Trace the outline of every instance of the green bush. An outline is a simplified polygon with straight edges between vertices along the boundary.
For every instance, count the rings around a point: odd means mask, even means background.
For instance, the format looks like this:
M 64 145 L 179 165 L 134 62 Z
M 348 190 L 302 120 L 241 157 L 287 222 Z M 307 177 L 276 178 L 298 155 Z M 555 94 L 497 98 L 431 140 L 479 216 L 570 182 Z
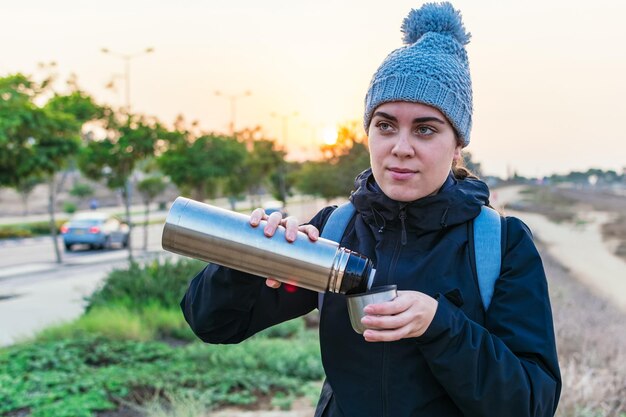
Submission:
M 24 238 L 33 236 L 31 231 L 24 227 L 12 225 L 7 225 L 5 226 L 0 226 L 0 239 L 19 238 Z
M 305 324 L 304 319 L 299 318 L 297 319 L 293 319 L 271 327 L 263 331 L 258 335 L 273 338 L 291 338 L 299 334 L 304 330 Z
M 125 340 L 144 341 L 169 338 L 185 341 L 192 341 L 197 339 L 190 329 L 179 308 L 173 309 L 166 309 L 153 303 L 138 309 L 130 309 L 122 305 L 96 306 L 78 319 L 72 322 L 46 328 L 37 334 L 36 341 L 50 341 L 88 336 L 100 336 L 112 340 Z
M 145 266 L 132 262 L 127 269 L 118 269 L 111 272 L 107 278 L 104 285 L 87 298 L 88 303 L 87 311 L 96 306 L 106 306 L 112 304 L 126 307 L 132 310 L 137 310 L 149 305 L 157 305 L 167 309 L 178 309 L 180 301 L 186 290 L 191 279 L 204 267 L 205 263 L 189 259 L 181 259 L 175 262 L 167 260 L 162 263 L 157 260 Z
M 63 212 L 70 214 L 71 214 L 75 213 L 77 209 L 77 205 L 75 203 L 71 202 L 64 202 L 63 205 Z
M 276 396 L 272 403 L 281 408 L 288 408 L 295 397 L 308 395 L 323 377 L 317 332 L 305 329 L 302 317 L 267 330 L 238 345 L 209 345 L 200 343 L 168 344 L 153 339 L 170 341 L 174 339 L 195 340 L 177 304 L 190 279 L 204 266 L 200 261 L 181 260 L 177 262 L 153 263 L 144 267 L 133 263 L 126 269 L 112 272 L 103 287 L 91 297 L 88 312 L 73 322 L 49 328 L 41 332 L 35 341 L 0 349 L 0 415 L 21 415 L 25 413 L 37 417 L 95 416 L 97 412 L 116 409 L 120 403 L 139 407 L 145 402 L 182 398 L 194 399 L 193 406 L 207 410 L 226 405 L 249 405 L 269 396 Z M 175 404 L 164 405 L 170 408 Z
M 71 195 L 80 199 L 82 199 L 93 195 L 95 191 L 89 184 L 83 183 L 76 183 L 72 188 L 69 193 Z
M 26 224 L 27 228 L 31 231 L 33 235 L 50 235 L 50 221 L 43 221 L 41 222 L 35 222 Z M 56 227 L 57 232 L 60 228 L 67 220 L 55 220 Z
M 50 223 L 46 220 L 41 222 L 23 223 L 19 224 L 3 225 L 0 226 L 0 239 L 13 238 L 22 238 L 46 235 L 50 235 Z M 56 225 L 57 231 L 66 221 L 64 220 L 57 220 Z
M 129 340 L 144 341 L 153 339 L 156 333 L 154 326 L 144 323 L 141 315 L 122 306 L 100 306 L 93 309 L 78 319 L 76 321 L 46 328 L 37 335 L 37 340 L 44 341 L 50 341 L 75 338 L 87 335 L 96 335 L 104 337 L 111 340 Z
M 297 343 L 292 343 L 287 340 L 257 337 L 238 345 L 208 345 L 194 343 L 181 347 L 172 347 L 160 342 L 115 341 L 99 337 L 85 336 L 59 341 L 42 341 L 0 349 L 0 415 L 22 415 L 26 409 L 32 416 L 47 417 L 93 416 L 95 412 L 114 409 L 122 402 L 135 403 L 149 400 L 144 393 L 158 393 L 164 398 L 193 398 L 210 408 L 225 405 L 251 404 L 259 399 L 277 392 L 284 393 L 284 398 L 275 400 L 287 407 L 285 399 L 304 394 L 303 388 L 323 378 L 323 371 L 319 358 L 319 349 L 315 331 L 298 338 Z
M 195 260 L 181 259 L 175 262 L 167 261 L 161 263 L 155 261 L 147 265 L 132 263 L 126 268 L 114 270 L 109 274 L 102 287 L 87 298 L 88 303 L 85 314 L 73 322 L 47 328 L 37 335 L 37 341 L 47 341 L 80 337 L 87 335 L 100 336 L 113 340 L 128 340 L 143 341 L 159 339 L 177 339 L 183 341 L 191 341 L 197 339 L 185 321 L 179 303 L 191 280 L 206 264 Z

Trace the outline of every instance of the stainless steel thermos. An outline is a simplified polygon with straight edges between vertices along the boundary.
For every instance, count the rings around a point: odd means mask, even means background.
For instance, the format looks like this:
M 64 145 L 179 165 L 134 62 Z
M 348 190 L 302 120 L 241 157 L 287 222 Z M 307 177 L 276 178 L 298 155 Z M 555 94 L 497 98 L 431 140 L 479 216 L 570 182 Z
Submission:
M 306 234 L 299 232 L 295 242 L 289 242 L 285 239 L 283 227 L 279 227 L 272 238 L 265 237 L 264 230 L 265 221 L 255 228 L 250 225 L 248 216 L 182 197 L 178 197 L 171 207 L 165 222 L 162 238 L 163 249 L 179 254 L 224 266 L 263 277 L 271 277 L 279 281 L 319 292 L 330 292 L 347 294 L 365 292 L 370 288 L 375 272 L 372 262 L 362 255 L 339 246 L 336 242 L 321 238 L 314 242 L 310 240 Z

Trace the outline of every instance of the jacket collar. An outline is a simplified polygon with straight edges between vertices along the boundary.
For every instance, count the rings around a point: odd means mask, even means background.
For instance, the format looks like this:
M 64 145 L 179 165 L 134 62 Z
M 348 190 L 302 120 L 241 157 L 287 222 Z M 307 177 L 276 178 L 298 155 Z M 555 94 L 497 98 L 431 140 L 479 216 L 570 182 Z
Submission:
M 435 231 L 466 222 L 477 216 L 480 212 L 482 206 L 488 204 L 489 190 L 485 183 L 476 179 L 456 179 L 451 172 L 437 194 L 429 196 L 407 203 L 393 200 L 384 194 L 374 179 L 371 169 L 366 169 L 355 179 L 355 190 L 349 198 L 366 222 L 379 228 L 396 229 L 402 227 L 401 218 L 407 230 L 425 231 Z

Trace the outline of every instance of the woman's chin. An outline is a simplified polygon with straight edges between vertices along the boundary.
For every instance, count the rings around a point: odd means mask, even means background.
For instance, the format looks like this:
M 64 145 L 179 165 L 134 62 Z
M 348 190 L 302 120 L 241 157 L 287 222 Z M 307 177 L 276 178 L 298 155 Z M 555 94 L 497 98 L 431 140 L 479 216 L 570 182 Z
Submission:
M 411 202 L 431 194 L 418 188 L 413 187 L 409 187 L 406 185 L 392 185 L 385 187 L 381 187 L 383 193 L 393 200 L 401 202 Z

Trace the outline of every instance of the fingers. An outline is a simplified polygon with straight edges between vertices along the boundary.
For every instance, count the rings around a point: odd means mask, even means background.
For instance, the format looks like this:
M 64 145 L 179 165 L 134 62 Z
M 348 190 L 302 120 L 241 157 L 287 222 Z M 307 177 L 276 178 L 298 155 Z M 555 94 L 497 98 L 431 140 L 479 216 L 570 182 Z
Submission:
M 400 340 L 407 337 L 407 333 L 403 329 L 387 330 L 379 330 L 367 329 L 363 334 L 364 339 L 369 342 L 387 342 Z
M 261 208 L 257 208 L 252 212 L 250 217 L 250 221 L 249 221 L 251 226 L 256 227 L 260 224 L 261 221 L 267 219 L 267 217 L 263 209 Z
M 389 302 L 365 306 L 364 311 L 367 315 L 361 321 L 367 329 L 363 334 L 366 341 L 376 342 L 381 341 L 392 341 L 404 338 L 419 337 L 425 332 L 432 322 L 439 303 L 433 298 L 423 293 L 412 291 L 399 291 L 396 299 Z
M 268 237 L 272 237 L 275 233 L 278 227 L 281 223 L 283 221 L 281 213 L 277 212 L 273 212 L 267 219 L 267 222 L 264 228 L 264 234 Z
M 291 242 L 295 241 L 297 237 L 298 227 L 298 220 L 294 217 L 287 217 L 287 218 L 283 220 L 284 225 L 286 230 L 285 232 L 285 236 L 288 241 Z
M 375 329 L 397 329 L 405 326 L 410 323 L 413 318 L 409 313 L 409 310 L 407 310 L 395 315 L 367 315 L 361 320 L 365 327 Z
M 297 238 L 297 233 L 302 232 L 306 234 L 311 241 L 316 241 L 319 237 L 319 230 L 314 226 L 309 224 L 300 226 L 297 218 L 292 216 L 283 219 L 280 213 L 276 212 L 267 216 L 262 208 L 257 208 L 251 213 L 250 220 L 250 225 L 256 227 L 260 225 L 262 221 L 266 221 L 264 232 L 265 236 L 270 237 L 274 236 L 275 233 L 279 226 L 285 227 L 285 238 L 290 242 L 294 242 Z
M 262 221 L 266 221 L 264 229 L 264 234 L 268 237 L 272 237 L 280 224 L 281 226 L 282 218 L 282 214 L 275 212 L 268 216 L 262 208 L 257 208 L 251 213 L 249 222 L 252 227 L 256 227 L 260 225 Z
M 397 314 L 408 309 L 413 302 L 412 297 L 405 291 L 398 291 L 398 296 L 394 300 L 382 303 L 374 304 L 370 304 L 366 306 L 363 310 L 366 314 L 371 315 L 390 315 Z
M 319 231 L 315 226 L 311 225 L 302 225 L 298 227 L 298 230 L 304 233 L 308 236 L 311 241 L 315 241 L 318 240 L 319 236 Z
M 275 289 L 279 288 L 281 286 L 281 282 L 278 281 L 271 278 L 267 278 L 265 284 L 269 287 Z

